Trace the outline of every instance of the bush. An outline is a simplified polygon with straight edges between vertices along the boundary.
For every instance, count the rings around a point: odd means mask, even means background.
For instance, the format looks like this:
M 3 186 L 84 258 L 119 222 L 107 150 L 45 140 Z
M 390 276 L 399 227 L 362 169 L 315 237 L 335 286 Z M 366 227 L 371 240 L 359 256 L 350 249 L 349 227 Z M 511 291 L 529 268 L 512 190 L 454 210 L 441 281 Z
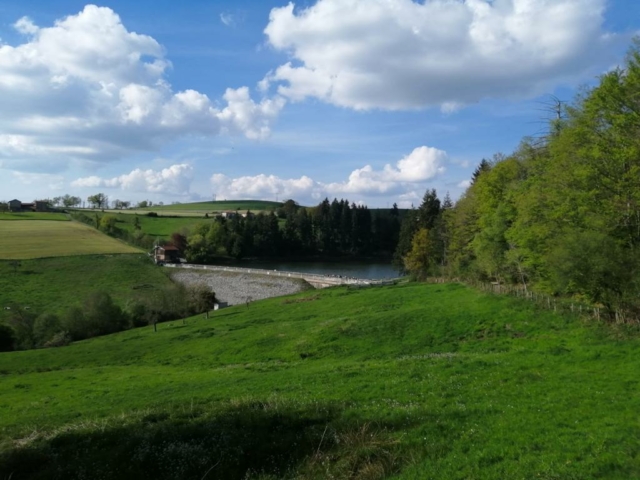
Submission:
M 42 346 L 50 340 L 55 335 L 61 331 L 61 324 L 59 318 L 55 315 L 51 313 L 43 313 L 35 321 L 33 330 L 36 346 Z
M 14 333 L 12 328 L 6 325 L 0 324 L 0 352 L 4 352 L 13 350 L 15 341 Z
M 151 217 L 158 217 L 158 214 L 155 212 L 148 212 L 146 215 L 146 216 Z
M 50 340 L 49 340 L 43 345 L 45 348 L 60 347 L 68 345 L 71 343 L 71 338 L 68 332 L 60 331 L 52 336 Z

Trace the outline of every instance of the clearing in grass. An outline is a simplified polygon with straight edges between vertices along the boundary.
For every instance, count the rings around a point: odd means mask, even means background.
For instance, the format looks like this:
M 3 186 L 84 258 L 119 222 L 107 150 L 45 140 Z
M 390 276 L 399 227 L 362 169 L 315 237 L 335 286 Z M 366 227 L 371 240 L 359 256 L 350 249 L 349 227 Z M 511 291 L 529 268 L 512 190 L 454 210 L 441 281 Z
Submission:
M 140 250 L 103 234 L 97 230 L 76 222 L 41 220 L 37 221 L 14 221 L 0 222 L 0 259 L 23 259 L 79 255 L 133 253 L 140 253 Z
M 519 299 L 486 295 L 459 285 L 411 285 L 355 290 L 339 287 L 217 311 L 209 321 L 199 317 L 160 326 L 157 334 L 149 327 L 77 343 L 62 348 L 0 354 L 0 478 L 44 478 L 228 479 L 333 478 L 400 479 L 639 478 L 640 340 L 630 327 L 599 325 L 541 310 Z

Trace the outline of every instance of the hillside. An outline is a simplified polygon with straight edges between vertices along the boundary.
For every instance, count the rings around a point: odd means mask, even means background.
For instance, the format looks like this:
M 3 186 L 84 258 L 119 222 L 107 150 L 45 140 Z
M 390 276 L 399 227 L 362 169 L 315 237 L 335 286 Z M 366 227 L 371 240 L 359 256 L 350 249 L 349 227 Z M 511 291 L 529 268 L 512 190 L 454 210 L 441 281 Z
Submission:
M 154 289 L 169 286 L 171 282 L 161 269 L 154 265 L 146 255 L 103 255 L 65 256 L 54 258 L 23 260 L 16 270 L 8 261 L 0 261 L 0 307 L 15 304 L 27 306 L 35 313 L 62 313 L 71 306 L 76 305 L 97 290 L 107 291 L 121 305 L 145 295 Z M 11 312 L 3 309 L 0 312 L 0 319 L 5 318 Z
M 207 321 L 201 317 L 161 325 L 157 334 L 149 327 L 81 342 L 63 348 L 0 354 L 0 478 L 120 478 L 189 479 L 362 478 L 370 479 L 637 478 L 640 474 L 638 443 L 640 341 L 629 328 L 591 324 L 574 317 L 562 317 L 511 298 L 487 296 L 459 285 L 406 284 L 402 286 L 356 290 L 338 288 L 305 293 L 222 310 Z
M 57 217 L 52 220 L 40 219 L 47 215 L 59 215 L 57 214 L 41 214 L 41 216 L 34 219 L 18 221 L 8 221 L 4 215 L 0 216 L 0 260 L 43 258 L 50 257 L 80 255 L 107 254 L 140 253 L 140 250 L 103 234 L 97 230 L 76 222 L 64 221 Z

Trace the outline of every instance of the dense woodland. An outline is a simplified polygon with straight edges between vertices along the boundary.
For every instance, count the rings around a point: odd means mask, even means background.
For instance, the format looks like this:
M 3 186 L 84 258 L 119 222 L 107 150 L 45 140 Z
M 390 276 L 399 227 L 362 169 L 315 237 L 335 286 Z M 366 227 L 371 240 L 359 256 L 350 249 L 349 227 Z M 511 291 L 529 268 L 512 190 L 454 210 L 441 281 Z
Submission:
M 434 191 L 428 191 L 421 206 L 404 219 L 395 261 L 418 277 L 433 275 L 469 277 L 521 285 L 522 290 L 532 288 L 549 293 L 580 298 L 603 305 L 610 315 L 636 320 L 640 315 L 640 46 L 637 41 L 629 52 L 625 65 L 602 76 L 597 86 L 583 93 L 569 106 L 559 103 L 561 115 L 550 124 L 548 133 L 543 139 L 525 139 L 517 150 L 508 156 L 496 155 L 492 161 L 483 160 L 474 173 L 472 184 L 455 205 L 438 199 Z
M 373 255 L 390 255 L 396 247 L 400 226 L 400 210 L 394 205 L 394 209 L 370 211 L 367 207 L 335 199 L 331 202 L 327 198 L 317 206 L 312 208 L 299 207 L 290 199 L 276 212 L 262 213 L 244 218 L 239 216 L 229 219 L 219 218 L 213 222 L 202 224 L 181 239 L 179 235 L 172 235 L 173 243 L 186 252 L 187 261 L 195 263 L 206 263 L 221 257 L 245 258 L 250 257 L 271 257 L 312 256 L 332 257 L 344 255 L 368 256 Z

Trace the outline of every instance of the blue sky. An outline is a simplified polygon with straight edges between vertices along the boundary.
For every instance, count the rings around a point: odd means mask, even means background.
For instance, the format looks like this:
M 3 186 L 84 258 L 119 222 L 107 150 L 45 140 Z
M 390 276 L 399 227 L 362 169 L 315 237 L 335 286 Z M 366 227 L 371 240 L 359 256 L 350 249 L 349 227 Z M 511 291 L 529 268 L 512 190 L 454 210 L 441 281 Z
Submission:
M 181 202 L 217 198 L 295 199 L 303 204 L 314 204 L 328 195 L 377 206 L 418 204 L 427 187 L 459 197 L 477 162 L 498 152 L 510 153 L 523 137 L 544 131 L 548 94 L 570 101 L 580 86 L 593 84 L 598 75 L 619 64 L 640 24 L 640 4 L 627 0 L 433 0 L 421 3 L 408 0 L 322 0 L 295 3 L 247 0 L 230 2 L 111 1 L 95 5 L 72 1 L 29 1 L 0 3 L 0 104 L 4 105 L 0 129 L 0 200 L 51 197 L 68 193 L 84 197 L 102 191 L 112 199 Z

